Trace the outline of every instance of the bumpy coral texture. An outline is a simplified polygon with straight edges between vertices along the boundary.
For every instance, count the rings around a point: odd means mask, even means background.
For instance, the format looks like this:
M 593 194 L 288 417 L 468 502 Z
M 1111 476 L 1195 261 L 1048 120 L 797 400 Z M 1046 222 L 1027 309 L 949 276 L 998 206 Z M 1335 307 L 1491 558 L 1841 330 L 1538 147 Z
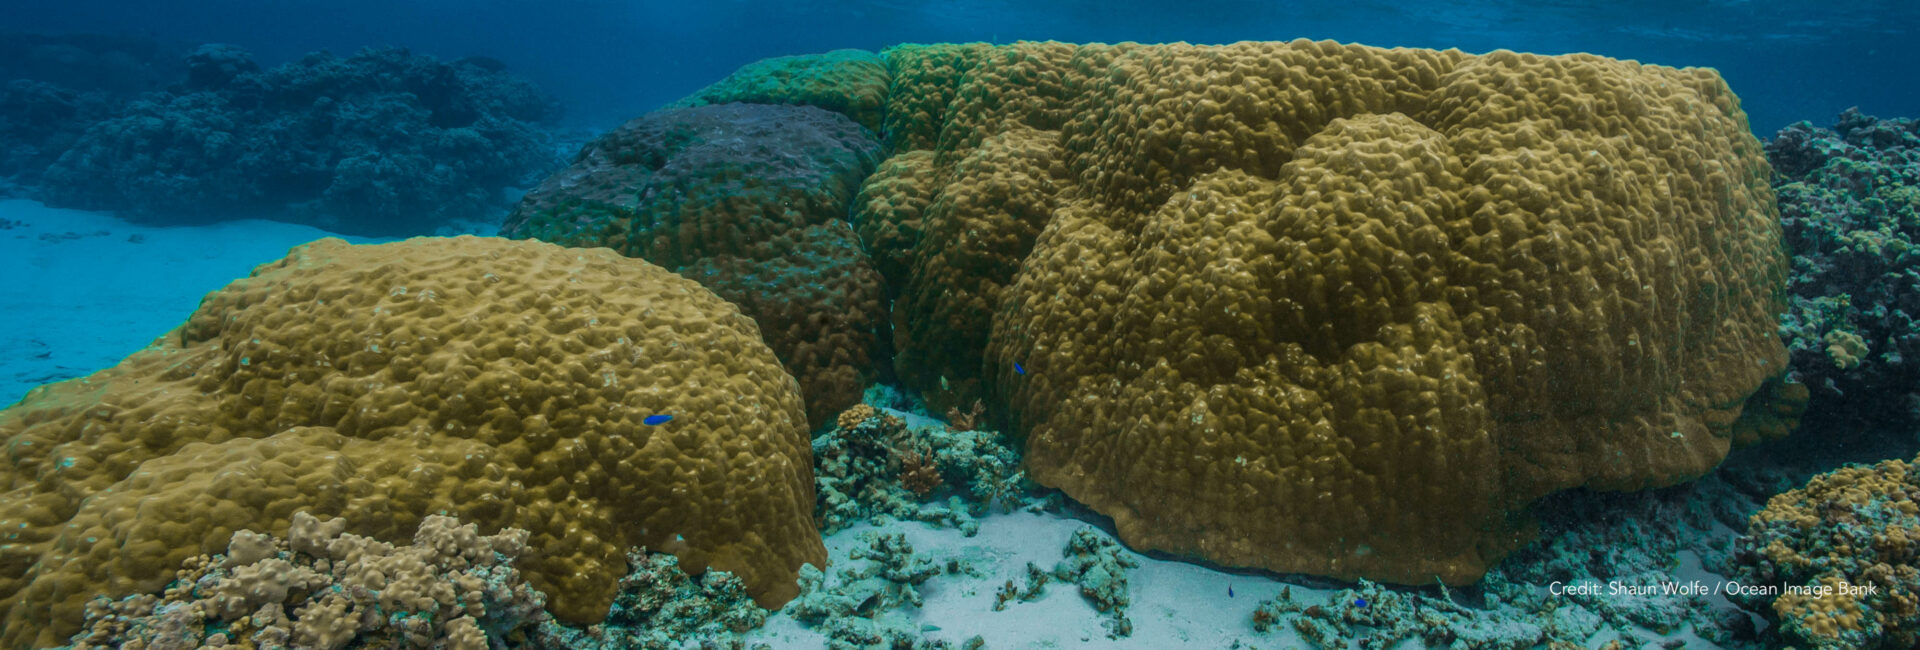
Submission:
M 73 639 L 76 650 L 95 648 L 176 648 L 209 646 L 216 637 L 264 648 L 419 647 L 486 649 L 489 635 L 505 643 L 525 638 L 546 621 L 543 596 L 526 585 L 512 563 L 525 550 L 526 530 L 506 529 L 493 536 L 480 536 L 475 527 L 438 514 L 424 518 L 408 547 L 344 533 L 345 520 L 324 521 L 302 512 L 294 514 L 291 532 L 285 539 L 245 530 L 235 533 L 224 556 L 194 556 L 177 575 L 176 582 L 163 595 L 141 594 L 116 601 L 96 600 L 88 606 L 87 629 Z
M 1766 148 L 1777 172 L 1776 185 L 1786 242 L 1795 255 L 1789 289 L 1791 307 L 1783 323 L 1796 376 L 1811 389 L 1817 421 L 1841 420 L 1862 423 L 1868 428 L 1908 428 L 1920 420 L 1920 120 L 1878 119 L 1848 110 L 1830 130 L 1803 121 L 1780 131 Z
M 842 116 L 810 106 L 728 104 L 662 111 L 637 118 L 588 145 L 569 168 L 548 179 L 517 206 L 501 232 L 508 237 L 541 239 L 570 246 L 602 246 L 658 264 L 702 283 L 757 320 L 767 341 L 802 385 L 813 427 L 858 401 L 874 359 L 884 354 L 884 287 L 845 216 L 856 189 L 879 158 L 879 146 L 866 131 Z
M 932 151 L 916 150 L 901 153 L 886 160 L 868 178 L 855 198 L 850 217 L 857 230 L 861 244 L 878 272 L 889 281 L 888 298 L 896 297 L 903 288 L 892 281 L 906 279 L 912 267 L 914 251 L 921 238 L 925 215 L 938 183 L 931 178 L 934 158 Z
M 903 46 L 885 52 L 894 81 L 887 126 L 896 147 L 932 150 L 932 165 L 893 200 L 869 190 L 867 203 L 926 204 L 921 235 L 894 314 L 899 373 L 939 408 L 987 395 L 1025 436 L 1032 477 L 1112 517 L 1125 542 L 1241 566 L 1411 583 L 1469 582 L 1531 535 L 1524 507 L 1560 488 L 1634 489 L 1688 480 L 1715 466 L 1733 444 L 1784 434 L 1805 392 L 1781 381 L 1787 357 L 1774 332 L 1786 270 L 1765 162 L 1734 96 L 1711 70 L 1659 68 L 1597 57 L 1395 50 L 1299 41 L 1210 47 L 1117 45 Z
M 186 324 L 107 371 L 39 389 L 0 415 L 0 438 L 8 440 L 1 484 L 0 605 L 6 608 L 4 645 L 50 644 L 76 630 L 86 597 L 158 590 L 184 557 L 224 549 L 236 529 L 283 530 L 298 510 L 348 521 L 347 532 L 386 540 L 404 537 L 427 515 L 445 511 L 489 531 L 511 526 L 527 529 L 534 552 L 518 564 L 563 620 L 590 623 L 605 615 L 632 545 L 674 552 L 686 565 L 734 571 L 763 604 L 779 605 L 795 594 L 798 566 L 827 558 L 812 519 L 811 461 L 799 392 L 747 318 L 699 285 L 610 251 L 463 237 L 355 247 L 331 238 L 308 245 L 207 297 Z M 642 422 L 658 413 L 675 416 L 663 425 Z
M 668 106 L 672 108 L 735 103 L 809 105 L 840 113 L 873 132 L 881 132 L 888 98 L 890 77 L 882 60 L 872 52 L 854 49 L 842 49 L 825 53 L 768 58 L 743 66 L 728 77 Z
M 1804 487 L 1779 494 L 1749 520 L 1747 533 L 1735 543 L 1732 578 L 1743 584 L 1779 589 L 1771 592 L 1744 591 L 1730 596 L 1736 603 L 1771 618 L 1776 643 L 1813 648 L 1911 648 L 1920 643 L 1920 511 L 1920 461 L 1889 460 L 1872 467 L 1852 466 L 1814 477 Z

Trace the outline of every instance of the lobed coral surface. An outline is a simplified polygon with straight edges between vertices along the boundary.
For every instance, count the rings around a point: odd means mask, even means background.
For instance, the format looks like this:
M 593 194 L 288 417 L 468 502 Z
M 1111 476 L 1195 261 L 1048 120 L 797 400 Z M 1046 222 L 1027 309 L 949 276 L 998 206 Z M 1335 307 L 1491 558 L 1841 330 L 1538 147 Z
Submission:
M 355 247 L 331 238 L 308 245 L 207 297 L 188 322 L 110 370 L 37 389 L 0 416 L 7 454 L 0 466 L 0 595 L 7 647 L 53 644 L 78 629 L 86 597 L 157 591 L 186 556 L 220 551 L 238 529 L 283 530 L 300 510 L 347 521 L 346 532 L 378 539 L 405 537 L 427 515 L 445 511 L 486 530 L 523 527 L 534 549 L 518 566 L 563 621 L 592 623 L 605 615 L 632 546 L 672 552 L 688 566 L 733 571 L 762 605 L 777 606 L 796 594 L 799 565 L 826 561 L 814 520 L 811 460 L 799 392 L 746 316 L 697 284 L 607 250 L 575 250 L 542 243 L 461 237 Z
M 1126 543 L 1241 566 L 1408 583 L 1469 583 L 1531 535 L 1527 504 L 1566 487 L 1630 490 L 1685 481 L 1712 469 L 1733 445 L 1782 435 L 1794 424 L 1805 390 L 1784 381 L 1786 354 L 1774 332 L 1787 270 L 1765 160 L 1732 93 L 1712 70 L 1667 68 L 1594 57 L 1408 50 L 1301 41 L 1220 46 L 1023 44 L 899 46 L 883 53 L 893 80 L 885 126 L 895 165 L 862 188 L 869 240 L 911 242 L 911 259 L 881 265 L 894 271 L 895 370 L 937 410 L 986 398 L 1025 438 L 1031 476 L 1112 518 Z
M 588 144 L 570 167 L 545 181 L 517 205 L 500 233 L 512 238 L 534 238 L 570 246 L 602 246 L 658 264 L 707 286 L 757 321 L 767 342 L 801 384 L 813 428 L 858 401 L 882 352 L 885 309 L 882 283 L 845 219 L 848 204 L 879 156 L 879 146 L 869 133 L 839 114 L 809 106 L 728 104 L 661 111 L 639 117 Z

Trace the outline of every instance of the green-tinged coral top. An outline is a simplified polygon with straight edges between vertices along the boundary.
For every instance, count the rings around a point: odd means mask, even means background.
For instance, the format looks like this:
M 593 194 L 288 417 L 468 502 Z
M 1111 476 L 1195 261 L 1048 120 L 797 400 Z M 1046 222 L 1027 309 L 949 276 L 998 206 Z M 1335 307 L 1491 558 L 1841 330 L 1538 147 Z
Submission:
M 677 108 L 736 102 L 746 103 L 810 105 L 841 113 L 875 133 L 881 132 L 890 81 L 886 67 L 879 56 L 865 50 L 839 49 L 827 53 L 769 58 L 745 65 L 728 77 L 666 107 Z

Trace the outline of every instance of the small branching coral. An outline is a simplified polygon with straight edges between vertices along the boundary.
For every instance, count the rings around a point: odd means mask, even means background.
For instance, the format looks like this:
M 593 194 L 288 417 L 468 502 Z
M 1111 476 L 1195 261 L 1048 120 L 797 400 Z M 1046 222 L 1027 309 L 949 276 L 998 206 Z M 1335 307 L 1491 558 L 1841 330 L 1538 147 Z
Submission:
M 932 454 L 926 447 L 904 451 L 900 457 L 900 480 L 903 486 L 923 499 L 943 484 Z
M 427 516 L 409 547 L 344 533 L 344 519 L 322 521 L 304 512 L 294 514 L 287 539 L 244 530 L 234 533 L 226 554 L 190 558 L 163 595 L 136 595 L 116 601 L 99 598 L 89 606 L 84 630 L 73 638 L 75 648 L 236 646 L 265 648 L 420 647 L 427 646 L 481 650 L 492 644 L 523 644 L 536 628 L 551 621 L 543 610 L 546 598 L 523 581 L 512 563 L 524 550 L 528 532 L 512 528 L 487 537 L 447 516 Z
M 1032 563 L 1028 563 L 1025 588 L 1017 587 L 1014 580 L 1009 579 L 997 590 L 994 611 L 1003 611 L 1008 603 L 1015 600 L 1027 602 L 1038 600 L 1045 593 L 1045 587 L 1053 576 Z
M 830 534 L 864 520 L 886 516 L 909 518 L 918 508 L 916 500 L 900 482 L 900 463 L 893 450 L 895 442 L 906 435 L 904 422 L 898 417 L 862 404 L 849 409 L 836 417 L 836 427 L 813 440 L 816 488 L 816 518 L 824 534 Z
M 839 414 L 834 428 L 813 439 L 816 468 L 816 518 L 823 531 L 829 534 L 864 520 L 877 521 L 887 517 L 956 526 L 971 536 L 978 529 L 970 514 L 985 512 L 997 505 L 1011 511 L 1024 506 L 1027 492 L 1024 475 L 1016 469 L 1020 460 L 995 431 L 957 431 L 935 424 L 909 427 L 901 416 L 863 404 Z M 951 494 L 947 506 L 926 507 L 921 504 Z
M 976 398 L 968 411 L 962 411 L 956 406 L 949 407 L 946 415 L 948 424 L 954 431 L 961 432 L 974 431 L 982 422 L 985 409 L 984 403 Z
M 632 648 L 663 649 L 684 647 L 691 640 L 720 643 L 724 648 L 741 646 L 738 635 L 762 626 L 769 612 L 756 606 L 737 576 L 725 571 L 708 571 L 696 579 L 687 575 L 680 567 L 678 558 L 670 554 L 651 552 L 642 547 L 628 551 L 629 573 L 620 579 L 620 591 L 604 623 L 582 630 L 549 623 L 541 626 L 538 646 L 576 650 L 604 650 Z

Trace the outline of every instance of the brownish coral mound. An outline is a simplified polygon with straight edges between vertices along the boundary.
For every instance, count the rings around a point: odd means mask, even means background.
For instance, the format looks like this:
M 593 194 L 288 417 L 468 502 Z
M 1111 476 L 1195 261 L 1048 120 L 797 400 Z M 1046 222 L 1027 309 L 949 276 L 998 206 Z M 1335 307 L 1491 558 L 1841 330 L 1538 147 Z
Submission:
M 878 174 L 860 200 L 882 219 L 918 215 L 916 248 L 894 314 L 899 372 L 938 408 L 989 395 L 1027 438 L 1031 475 L 1112 517 L 1126 542 L 1242 566 L 1409 583 L 1469 582 L 1531 535 L 1523 509 L 1540 496 L 1564 488 L 1635 489 L 1687 480 L 1716 465 L 1732 445 L 1785 433 L 1805 392 L 1781 381 L 1786 356 L 1774 332 L 1786 267 L 1765 162 L 1733 95 L 1713 70 L 1664 68 L 1596 57 L 1400 50 L 1299 41 L 1210 47 L 1058 44 L 901 46 L 885 53 L 894 82 L 886 124 L 913 173 Z
M 811 106 L 723 104 L 655 112 L 635 119 L 589 144 L 569 168 L 549 178 L 517 206 L 501 231 L 506 237 L 539 239 L 570 246 L 602 246 L 655 263 L 700 282 L 738 306 L 765 330 L 767 341 L 803 387 L 813 427 L 858 401 L 876 358 L 884 357 L 885 299 L 882 281 L 845 218 L 858 186 L 880 157 L 878 141 L 845 116 Z
M 298 510 L 343 519 L 352 534 L 401 539 L 428 515 L 447 512 L 490 531 L 510 526 L 530 530 L 532 552 L 519 565 L 562 619 L 589 623 L 605 615 L 632 545 L 670 550 L 688 565 L 735 571 L 763 605 L 777 605 L 794 596 L 799 565 L 826 561 L 812 517 L 811 455 L 799 391 L 746 316 L 697 284 L 611 251 L 462 237 L 356 247 L 331 239 L 310 244 L 207 297 L 186 324 L 108 371 L 39 389 L 0 415 L 0 436 L 7 440 L 0 495 L 0 602 L 6 609 L 4 645 L 55 644 L 77 629 L 86 598 L 158 590 L 187 556 L 219 551 L 237 529 L 282 530 Z M 673 415 L 664 424 L 644 424 L 653 415 Z

